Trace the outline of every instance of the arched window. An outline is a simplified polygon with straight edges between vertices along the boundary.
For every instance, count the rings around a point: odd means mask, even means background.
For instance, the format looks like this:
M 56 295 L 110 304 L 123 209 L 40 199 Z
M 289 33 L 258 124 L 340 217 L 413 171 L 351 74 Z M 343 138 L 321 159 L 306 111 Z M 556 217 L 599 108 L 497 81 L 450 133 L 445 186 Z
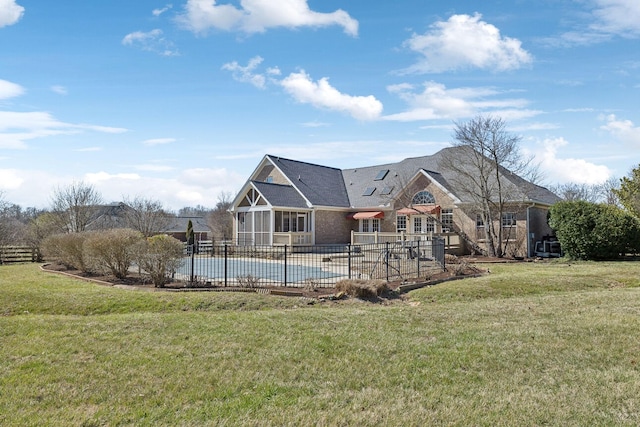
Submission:
M 412 200 L 412 204 L 418 205 L 435 204 L 435 199 L 433 195 L 429 192 L 427 191 L 421 191 L 417 193 L 416 193 L 413 198 Z

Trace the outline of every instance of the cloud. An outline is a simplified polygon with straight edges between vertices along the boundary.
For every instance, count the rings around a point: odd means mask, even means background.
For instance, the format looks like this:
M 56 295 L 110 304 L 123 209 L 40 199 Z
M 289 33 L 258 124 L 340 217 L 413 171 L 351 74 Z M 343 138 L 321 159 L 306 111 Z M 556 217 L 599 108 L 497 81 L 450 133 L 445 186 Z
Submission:
M 161 8 L 154 9 L 152 12 L 152 15 L 156 17 L 160 16 L 160 15 L 169 10 L 173 7 L 172 4 L 167 4 L 165 7 Z
M 68 93 L 67 89 L 63 86 L 57 85 L 53 85 L 55 86 L 51 86 L 51 90 L 56 93 L 62 95 L 67 95 Z
M 0 190 L 14 190 L 19 189 L 22 184 L 24 183 L 24 179 L 20 175 L 20 171 L 13 169 L 0 169 Z
M 379 118 L 383 109 L 383 104 L 373 96 L 354 96 L 343 94 L 329 84 L 328 78 L 322 78 L 316 82 L 312 81 L 310 77 L 303 71 L 296 73 L 292 73 L 280 82 L 281 86 L 297 101 L 301 103 L 310 104 L 318 108 L 325 108 L 331 110 L 344 112 L 359 120 L 374 120 Z
M 222 65 L 223 70 L 231 71 L 234 79 L 235 80 L 240 82 L 249 83 L 258 88 L 263 89 L 265 88 L 266 78 L 263 74 L 254 73 L 257 67 L 263 62 L 263 58 L 259 56 L 255 56 L 249 60 L 248 65 L 243 67 L 235 61 Z M 276 74 L 272 71 L 271 70 L 271 74 Z M 275 69 L 268 69 L 273 70 Z
M 343 27 L 345 33 L 352 36 L 358 36 L 358 22 L 350 17 L 348 13 L 340 9 L 330 13 L 323 13 L 312 11 L 309 7 L 306 0 L 283 0 L 279 1 L 267 0 L 240 0 L 240 9 L 230 4 L 217 4 L 216 0 L 189 0 L 185 6 L 185 12 L 178 17 L 178 22 L 195 33 L 204 33 L 211 29 L 230 31 L 237 30 L 250 34 L 264 32 L 268 29 L 282 27 L 292 29 L 302 27 L 323 27 L 337 25 Z
M 16 0 L 0 0 L 0 28 L 6 26 L 12 25 L 19 21 L 23 15 L 25 9 L 21 6 L 16 3 Z
M 640 36 L 640 3 L 636 0 L 595 0 L 596 6 L 593 12 L 596 22 L 591 25 L 591 29 L 601 32 L 615 34 L 625 37 Z
M 508 119 L 515 120 L 534 116 L 541 113 L 539 111 L 525 109 L 529 102 L 525 99 L 519 98 L 512 98 L 496 99 L 502 93 L 495 88 L 485 87 L 472 88 L 466 87 L 447 89 L 445 85 L 430 80 L 422 85 L 423 89 L 420 93 L 414 86 L 409 84 L 400 84 L 388 86 L 387 90 L 391 93 L 396 95 L 408 104 L 409 109 L 403 112 L 384 116 L 384 120 L 407 122 L 411 121 L 448 119 L 449 120 L 471 117 L 480 113 L 488 113 Z
M 19 96 L 24 93 L 24 89 L 20 85 L 4 80 L 0 79 L 0 100 L 7 99 Z
M 75 124 L 62 122 L 54 118 L 50 113 L 44 112 L 22 112 L 0 111 L 0 148 L 7 149 L 23 149 L 27 148 L 27 141 L 33 139 L 57 135 L 66 135 L 82 133 L 84 131 L 92 131 L 104 133 L 124 133 L 128 129 L 86 124 Z
M 608 131 L 616 138 L 625 143 L 635 147 L 640 148 L 640 127 L 634 127 L 634 123 L 629 120 L 618 120 L 614 114 L 605 117 L 606 125 L 601 126 L 601 129 Z
M 144 145 L 151 146 L 159 145 L 168 144 L 175 142 L 177 140 L 174 138 L 157 138 L 153 139 L 149 139 L 142 141 L 143 146 Z
M 532 62 L 532 57 L 526 50 L 522 49 L 520 40 L 508 37 L 502 37 L 498 28 L 481 20 L 481 15 L 477 13 L 473 16 L 465 15 L 452 15 L 448 21 L 440 21 L 432 25 L 430 31 L 421 35 L 415 34 L 410 38 L 403 45 L 423 56 L 420 60 L 404 72 L 415 73 L 438 73 L 446 71 L 470 68 L 488 69 L 494 71 L 504 71 L 517 69 Z
M 158 29 L 155 29 L 148 32 L 137 31 L 126 35 L 122 40 L 122 45 L 136 47 L 142 50 L 155 53 L 164 56 L 176 56 L 180 54 L 172 42 L 164 38 L 162 30 Z
M 542 142 L 542 150 L 534 151 L 535 160 L 540 164 L 541 170 L 547 180 L 551 182 L 564 183 L 573 183 L 596 184 L 604 182 L 611 176 L 611 172 L 606 166 L 594 164 L 583 159 L 573 158 L 558 158 L 558 148 L 570 145 L 563 137 L 558 138 L 546 139 Z

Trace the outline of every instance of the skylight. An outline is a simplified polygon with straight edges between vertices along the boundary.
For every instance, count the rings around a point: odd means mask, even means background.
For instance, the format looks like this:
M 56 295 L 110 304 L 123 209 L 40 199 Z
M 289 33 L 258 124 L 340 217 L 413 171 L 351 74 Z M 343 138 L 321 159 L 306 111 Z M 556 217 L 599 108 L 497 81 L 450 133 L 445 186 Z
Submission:
M 381 191 L 380 195 L 388 195 L 392 192 L 394 187 L 392 186 L 385 186 Z
M 367 187 L 364 192 L 363 195 L 364 196 L 370 196 L 375 192 L 376 188 L 377 187 Z
M 387 169 L 383 170 L 380 170 L 380 171 L 376 177 L 374 179 L 375 181 L 379 181 L 384 179 L 388 173 L 390 171 Z

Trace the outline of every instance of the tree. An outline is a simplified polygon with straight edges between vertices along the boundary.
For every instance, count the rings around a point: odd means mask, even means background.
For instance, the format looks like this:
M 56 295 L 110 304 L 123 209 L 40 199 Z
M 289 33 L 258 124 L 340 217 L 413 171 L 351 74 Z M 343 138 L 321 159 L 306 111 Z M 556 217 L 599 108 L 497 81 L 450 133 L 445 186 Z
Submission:
M 623 207 L 631 214 L 640 219 L 640 164 L 638 167 L 634 168 L 628 176 L 621 179 L 619 188 L 613 191 L 618 198 Z
M 218 240 L 227 240 L 231 238 L 233 233 L 233 216 L 227 211 L 231 206 L 233 198 L 232 193 L 228 192 L 220 192 L 215 208 L 211 211 L 207 217 L 207 222 L 214 238 Z
M 640 220 L 615 206 L 604 204 L 597 204 L 580 200 L 576 201 L 564 201 L 554 204 L 550 209 L 549 225 L 554 229 L 566 255 L 574 259 L 614 259 L 629 253 L 638 253 L 640 249 Z
M 138 196 L 131 200 L 125 198 L 124 202 L 128 207 L 125 211 L 125 220 L 128 227 L 142 233 L 144 237 L 149 237 L 167 230 L 170 224 L 171 215 L 164 208 L 160 201 L 155 200 Z
M 97 208 L 102 202 L 102 197 L 92 185 L 74 181 L 74 182 L 66 187 L 58 187 L 54 192 L 52 199 L 52 210 L 56 215 L 61 226 L 69 232 L 80 232 L 84 231 L 91 220 Z
M 462 149 L 446 151 L 443 157 L 441 167 L 451 172 L 453 179 L 472 202 L 472 209 L 479 213 L 483 224 L 488 255 L 501 257 L 505 254 L 506 244 L 503 249 L 502 243 L 509 241 L 504 239 L 501 223 L 507 202 L 512 202 L 517 195 L 516 187 L 508 180 L 507 176 L 529 177 L 531 182 L 539 178 L 538 168 L 532 165 L 531 158 L 525 158 L 519 149 L 520 137 L 507 132 L 505 123 L 501 118 L 479 116 L 465 123 L 455 123 L 453 146 Z
M 592 203 L 604 203 L 612 205 L 618 205 L 617 198 L 614 193 L 617 187 L 617 179 L 611 178 L 600 184 L 573 183 L 575 182 L 554 185 L 549 189 L 565 201 L 576 201 L 580 200 Z

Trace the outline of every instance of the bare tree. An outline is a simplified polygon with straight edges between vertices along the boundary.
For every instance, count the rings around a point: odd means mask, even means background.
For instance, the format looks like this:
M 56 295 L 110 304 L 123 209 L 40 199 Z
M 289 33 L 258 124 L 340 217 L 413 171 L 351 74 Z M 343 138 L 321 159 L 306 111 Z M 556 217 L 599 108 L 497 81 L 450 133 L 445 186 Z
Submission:
M 98 207 L 102 202 L 102 197 L 92 185 L 75 181 L 66 187 L 58 187 L 54 192 L 52 199 L 52 210 L 63 228 L 69 232 L 80 232 L 84 231 L 94 215 Z
M 488 255 L 502 257 L 505 253 L 502 220 L 507 204 L 513 202 L 515 186 L 507 177 L 537 176 L 536 167 L 532 165 L 532 159 L 523 157 L 519 147 L 520 137 L 509 133 L 506 129 L 506 123 L 500 118 L 488 116 L 479 116 L 465 123 L 455 123 L 453 146 L 461 149 L 447 151 L 443 156 L 441 166 L 445 170 L 450 171 L 457 188 L 472 202 L 472 208 L 481 215 Z
M 0 247 L 8 244 L 11 239 L 10 235 L 11 229 L 9 218 L 7 214 L 7 209 L 9 204 L 4 198 L 4 193 L 0 191 Z
M 233 196 L 231 192 L 223 192 L 218 195 L 216 206 L 209 214 L 207 218 L 208 225 L 212 232 L 212 235 L 219 240 L 226 240 L 231 238 L 233 233 L 233 217 L 228 211 L 233 200 Z
M 125 210 L 125 220 L 127 227 L 141 232 L 145 237 L 149 237 L 167 230 L 170 224 L 172 215 L 167 212 L 160 201 L 138 196 L 133 199 L 129 199 L 125 198 L 124 202 L 127 207 Z

